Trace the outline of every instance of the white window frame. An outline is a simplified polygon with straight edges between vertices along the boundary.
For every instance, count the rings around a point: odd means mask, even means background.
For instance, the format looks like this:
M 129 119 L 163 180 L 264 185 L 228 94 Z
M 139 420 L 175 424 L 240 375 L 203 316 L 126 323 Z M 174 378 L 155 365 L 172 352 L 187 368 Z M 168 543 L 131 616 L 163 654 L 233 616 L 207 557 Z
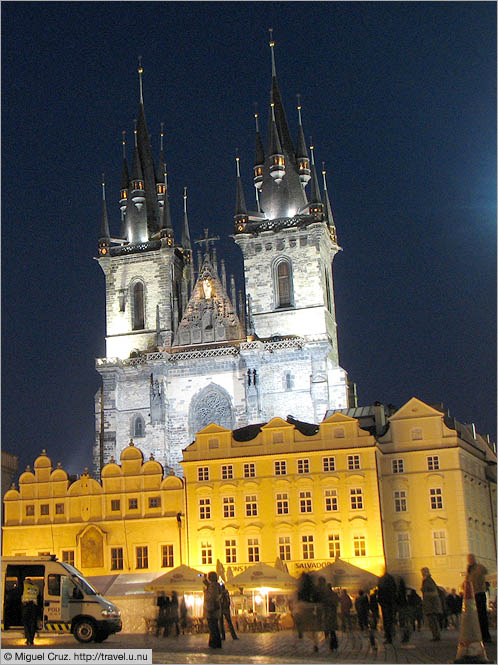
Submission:
M 404 459 L 402 458 L 396 458 L 391 460 L 391 466 L 392 472 L 393 474 L 397 474 L 404 473 Z
M 338 501 L 338 490 L 334 488 L 327 488 L 324 490 L 325 512 L 335 512 L 339 510 Z
M 336 472 L 335 456 L 329 456 L 327 457 L 323 457 L 322 460 L 322 468 L 323 472 Z
M 347 456 L 347 469 L 351 471 L 352 470 L 360 470 L 361 468 L 361 459 L 359 454 L 352 454 Z

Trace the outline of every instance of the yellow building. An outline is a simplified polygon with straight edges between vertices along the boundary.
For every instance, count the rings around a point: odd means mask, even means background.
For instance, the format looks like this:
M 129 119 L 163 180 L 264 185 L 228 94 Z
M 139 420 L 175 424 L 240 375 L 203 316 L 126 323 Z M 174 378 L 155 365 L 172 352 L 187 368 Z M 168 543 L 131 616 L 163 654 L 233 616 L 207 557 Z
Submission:
M 179 565 L 181 561 L 181 515 L 183 508 L 183 481 L 174 475 L 163 478 L 163 467 L 152 459 L 144 463 L 141 451 L 131 443 L 121 454 L 121 465 L 111 462 L 102 469 L 102 484 L 85 472 L 72 484 L 59 462 L 54 470 L 45 450 L 35 461 L 33 472 L 29 468 L 19 477 L 19 490 L 9 489 L 4 498 L 3 554 L 9 555 L 54 553 L 63 561 L 73 564 L 87 576 L 136 572 L 159 571 Z
M 276 417 L 264 425 L 252 425 L 233 431 L 212 424 L 203 429 L 183 452 L 184 478 L 164 476 L 162 466 L 152 459 L 144 463 L 141 451 L 131 443 L 121 454 L 120 465 L 112 461 L 103 468 L 100 484 L 86 472 L 72 483 L 58 462 L 55 470 L 44 451 L 19 478 L 19 489 L 8 489 L 4 499 L 3 555 L 54 553 L 62 560 L 72 563 L 89 577 L 130 572 L 149 579 L 183 563 L 207 572 L 219 562 L 236 574 L 257 561 L 273 564 L 278 556 L 285 561 L 292 575 L 321 568 L 336 557 L 379 575 L 386 565 L 391 574 L 402 575 L 409 586 L 420 587 L 420 567 L 428 565 L 439 585 L 457 588 L 465 571 L 467 553 L 472 551 L 490 571 L 496 570 L 496 456 L 494 448 L 469 425 L 462 425 L 437 408 L 413 398 L 398 410 L 377 406 L 347 409 L 330 414 L 319 426 Z
M 290 573 L 295 575 L 327 565 L 335 556 L 380 575 L 384 566 L 376 460 L 376 441 L 367 431 L 360 429 L 356 419 L 336 413 L 317 426 L 288 422 L 276 417 L 260 428 L 255 424 L 234 432 L 212 424 L 199 432 L 194 442 L 184 450 L 184 475 L 187 489 L 188 547 L 191 565 L 202 570 L 210 570 L 218 558 L 236 574 L 258 560 L 272 564 L 278 556 L 286 562 Z

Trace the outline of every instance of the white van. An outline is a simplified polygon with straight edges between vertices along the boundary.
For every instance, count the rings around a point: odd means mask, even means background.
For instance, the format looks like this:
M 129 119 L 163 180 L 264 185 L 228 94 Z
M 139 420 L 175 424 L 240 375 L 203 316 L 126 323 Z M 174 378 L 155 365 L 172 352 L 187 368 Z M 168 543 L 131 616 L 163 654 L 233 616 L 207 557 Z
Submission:
M 24 580 L 29 577 L 39 588 L 38 605 L 39 615 L 38 620 L 39 632 L 63 633 L 71 632 L 78 641 L 86 643 L 91 641 L 100 642 L 106 639 L 109 635 L 120 631 L 122 626 L 119 610 L 114 604 L 104 598 L 88 583 L 80 572 L 71 565 L 58 561 L 55 555 L 33 557 L 25 556 L 10 556 L 2 557 L 2 599 L 1 608 L 2 630 L 17 629 L 22 628 L 22 606 L 21 602 Z

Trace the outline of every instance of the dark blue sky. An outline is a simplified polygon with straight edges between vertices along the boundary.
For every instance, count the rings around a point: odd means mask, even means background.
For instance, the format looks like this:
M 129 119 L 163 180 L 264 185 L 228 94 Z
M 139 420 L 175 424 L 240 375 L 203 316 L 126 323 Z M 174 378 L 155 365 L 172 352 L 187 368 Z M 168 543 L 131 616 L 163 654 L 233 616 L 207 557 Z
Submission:
M 93 397 L 100 384 L 93 359 L 104 355 L 104 279 L 95 257 L 100 219 L 100 174 L 105 171 L 111 232 L 118 235 L 122 129 L 131 143 L 138 102 L 137 55 L 143 56 L 145 110 L 154 149 L 158 152 L 160 122 L 164 122 L 173 221 L 179 231 L 183 186 L 188 185 L 191 234 L 197 239 L 205 228 L 224 237 L 217 250 L 240 275 L 241 253 L 230 238 L 235 197 L 235 152 L 238 147 L 247 202 L 253 201 L 253 102 L 258 102 L 265 128 L 270 84 L 269 26 L 274 29 L 278 78 L 291 128 L 296 136 L 296 93 L 302 94 L 304 132 L 313 136 L 317 161 L 325 160 L 341 252 L 333 263 L 341 364 L 358 385 L 360 405 L 378 400 L 400 405 L 414 395 L 429 402 L 443 401 L 459 421 L 476 423 L 478 431 L 496 438 L 496 11 L 495 3 L 299 2 L 42 3 L 4 2 L 2 6 L 2 377 L 3 448 L 19 455 L 21 470 L 45 447 L 52 458 L 73 473 L 90 464 L 94 436 Z

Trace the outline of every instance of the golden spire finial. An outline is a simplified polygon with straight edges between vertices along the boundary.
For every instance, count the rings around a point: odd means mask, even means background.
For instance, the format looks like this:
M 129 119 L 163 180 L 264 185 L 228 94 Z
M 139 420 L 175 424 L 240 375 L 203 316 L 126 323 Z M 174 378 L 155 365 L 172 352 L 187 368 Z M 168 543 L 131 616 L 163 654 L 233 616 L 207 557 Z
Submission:
M 126 157 L 126 131 L 123 130 L 122 133 L 122 139 L 123 155 L 123 159 L 127 158 Z
M 137 147 L 137 121 L 135 118 L 134 123 L 134 135 L 135 147 Z
M 240 158 L 238 154 L 238 147 L 236 150 L 236 168 L 237 176 L 239 179 L 240 175 Z
M 164 128 L 164 122 L 161 122 L 160 125 L 161 129 L 160 134 L 160 150 L 163 151 L 163 146 Z
M 275 59 L 274 54 L 274 49 L 275 43 L 273 39 L 273 28 L 269 29 L 270 36 L 270 40 L 269 44 L 271 49 L 272 71 L 272 76 L 275 77 L 276 75 Z

